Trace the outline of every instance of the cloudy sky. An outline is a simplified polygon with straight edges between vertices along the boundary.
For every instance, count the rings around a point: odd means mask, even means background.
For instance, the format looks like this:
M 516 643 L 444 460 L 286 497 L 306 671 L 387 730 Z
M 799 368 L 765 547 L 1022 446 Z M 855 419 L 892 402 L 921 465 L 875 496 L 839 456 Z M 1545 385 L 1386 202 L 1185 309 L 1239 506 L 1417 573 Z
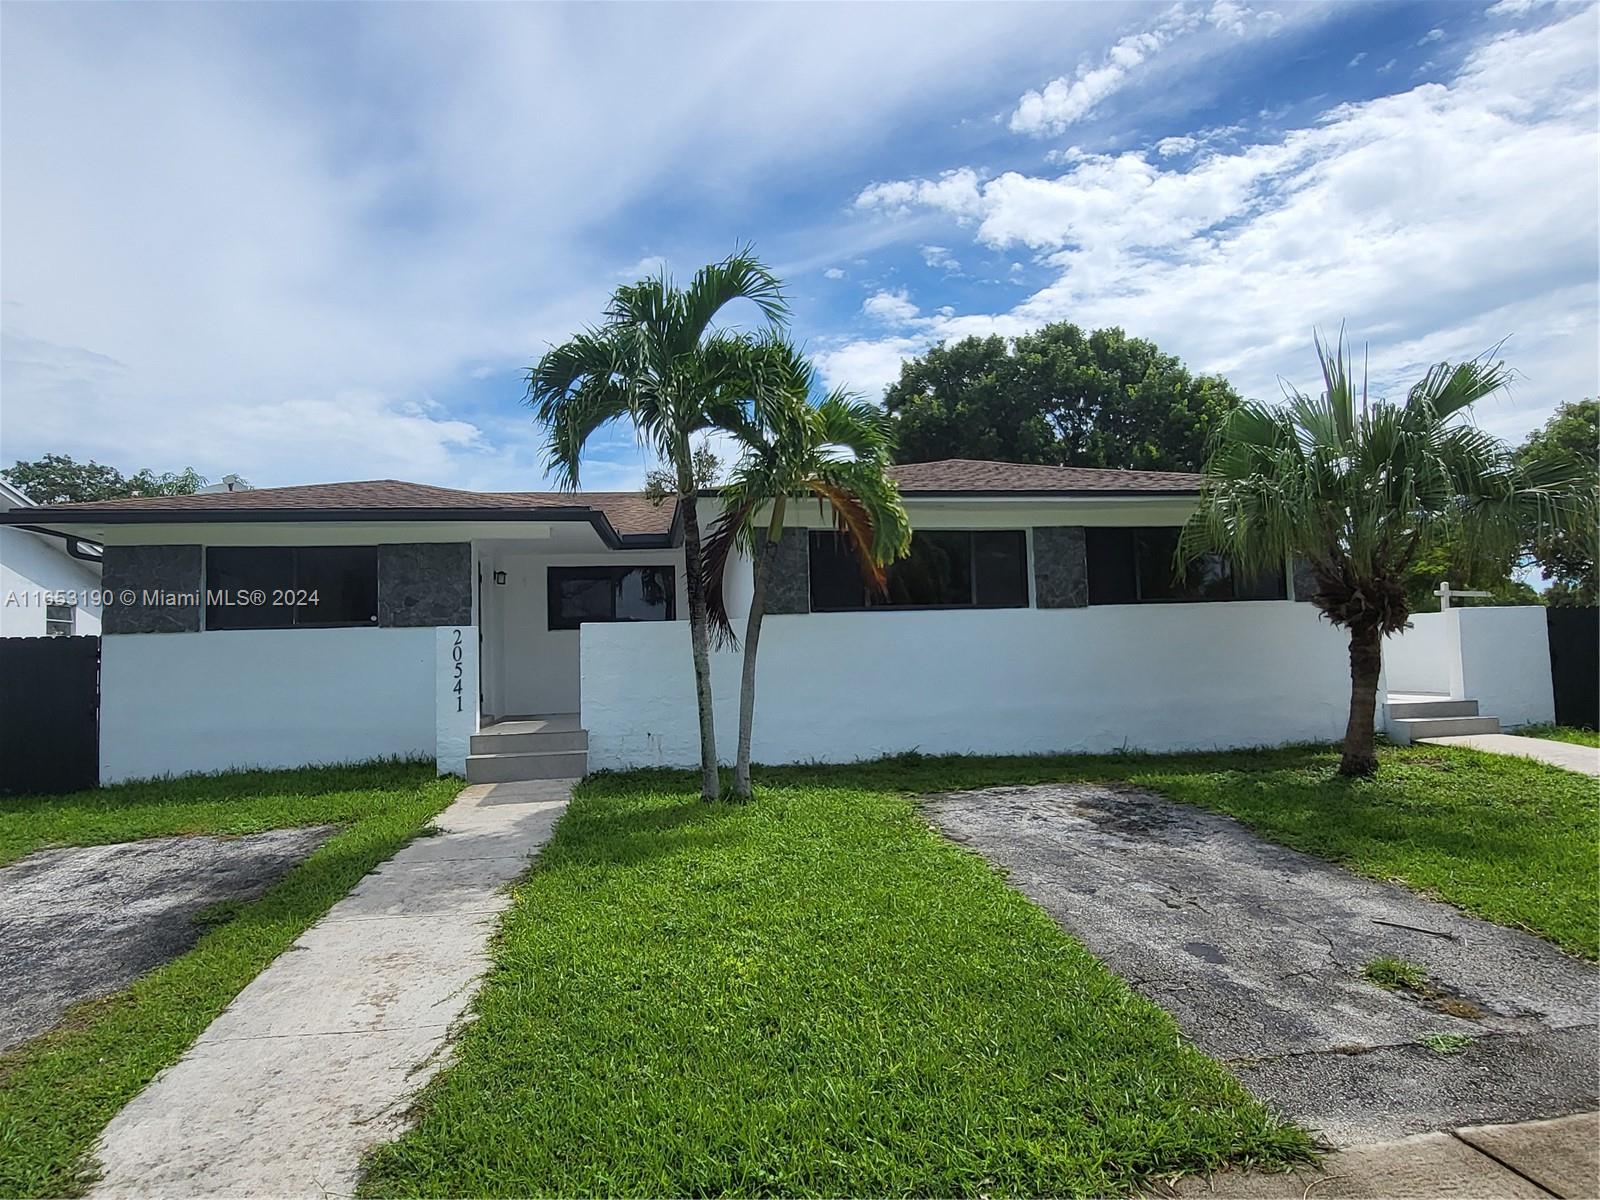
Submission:
M 832 382 L 877 396 L 904 357 L 949 336 L 1019 332 L 1056 319 L 1127 328 L 1263 399 L 1279 395 L 1278 377 L 1312 386 L 1311 330 L 1347 325 L 1370 349 L 1374 382 L 1392 392 L 1432 360 L 1475 355 L 1500 340 L 1521 378 L 1479 421 L 1517 439 L 1562 401 L 1593 394 L 1600 355 L 1596 8 L 1573 2 L 1263 4 L 1208 0 L 1191 4 L 659 6 L 10 4 L 0 10 L 0 458 L 59 452 L 135 468 L 239 472 L 258 485 L 388 476 L 486 490 L 544 486 L 539 438 L 521 401 L 521 370 L 547 346 L 596 316 L 611 286 L 661 265 L 683 273 L 747 240 L 789 281 L 796 330 Z M 625 431 L 594 446 L 584 485 L 631 486 L 646 466 Z

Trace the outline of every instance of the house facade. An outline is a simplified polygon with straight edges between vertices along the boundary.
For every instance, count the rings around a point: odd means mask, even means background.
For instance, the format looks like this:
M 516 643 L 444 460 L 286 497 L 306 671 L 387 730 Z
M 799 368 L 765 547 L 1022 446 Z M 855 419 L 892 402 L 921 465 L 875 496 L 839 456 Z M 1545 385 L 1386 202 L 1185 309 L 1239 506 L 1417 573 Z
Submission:
M 427 755 L 444 771 L 489 780 L 696 761 L 698 750 L 679 513 L 631 493 L 472 493 L 388 480 L 39 508 L 0 517 L 103 544 L 105 596 L 101 667 L 101 774 L 104 782 L 182 772 Z M 915 531 L 912 554 L 892 568 L 886 596 L 865 589 L 825 510 L 793 503 L 771 567 L 753 755 L 759 762 L 842 761 L 904 751 L 1001 753 L 1194 749 L 1333 739 L 1343 731 L 1348 691 L 1346 640 L 1295 597 L 1289 570 L 1246 579 L 1218 560 L 1178 578 L 1172 567 L 1176 535 L 1199 495 L 1196 475 L 951 461 L 894 468 Z M 724 648 L 713 662 L 721 749 L 732 755 L 740 655 Z M 724 582 L 736 629 L 748 607 L 752 564 L 739 560 Z M 718 506 L 702 498 L 703 527 Z

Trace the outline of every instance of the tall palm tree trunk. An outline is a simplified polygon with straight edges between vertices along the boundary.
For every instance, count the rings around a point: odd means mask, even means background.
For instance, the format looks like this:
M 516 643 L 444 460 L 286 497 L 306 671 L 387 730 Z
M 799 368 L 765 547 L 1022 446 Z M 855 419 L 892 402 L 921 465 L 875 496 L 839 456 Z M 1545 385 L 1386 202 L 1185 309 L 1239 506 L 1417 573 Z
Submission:
M 1382 632 L 1378 625 L 1351 626 L 1349 648 L 1351 683 L 1350 707 L 1339 772 L 1343 776 L 1366 777 L 1376 773 L 1375 720 L 1377 690 L 1381 668 Z
M 751 771 L 751 748 L 756 685 L 757 652 L 764 612 L 765 594 L 775 547 L 782 530 L 785 500 L 781 495 L 776 501 L 765 544 L 756 556 L 750 609 L 747 618 L 742 667 L 739 726 L 734 788 L 736 797 L 747 802 L 752 796 Z
M 709 625 L 701 553 L 701 541 L 694 482 L 680 478 L 680 503 L 683 515 L 686 583 L 699 723 L 702 778 L 702 799 L 708 802 L 717 800 L 720 794 L 710 667 Z

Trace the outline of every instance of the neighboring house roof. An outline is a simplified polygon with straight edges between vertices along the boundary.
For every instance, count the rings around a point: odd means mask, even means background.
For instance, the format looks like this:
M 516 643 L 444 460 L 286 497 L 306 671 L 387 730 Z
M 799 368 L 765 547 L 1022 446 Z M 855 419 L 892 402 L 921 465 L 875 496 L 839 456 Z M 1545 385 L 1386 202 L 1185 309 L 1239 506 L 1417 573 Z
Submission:
M 949 459 L 893 466 L 890 472 L 904 496 L 931 495 L 1018 495 L 1141 494 L 1194 495 L 1200 491 L 1201 478 L 1198 474 L 1117 469 L 1055 466 L 968 459 Z

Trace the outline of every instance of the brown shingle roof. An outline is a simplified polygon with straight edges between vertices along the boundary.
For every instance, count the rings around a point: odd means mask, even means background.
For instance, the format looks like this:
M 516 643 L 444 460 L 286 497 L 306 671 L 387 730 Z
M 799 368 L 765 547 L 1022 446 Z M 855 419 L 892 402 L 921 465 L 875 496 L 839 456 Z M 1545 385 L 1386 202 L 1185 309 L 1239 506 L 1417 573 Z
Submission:
M 104 514 L 116 514 L 122 521 L 137 513 L 161 514 L 164 521 L 187 515 L 197 520 L 241 514 L 281 513 L 288 520 L 298 513 L 349 511 L 367 513 L 400 510 L 419 515 L 431 509 L 443 516 L 483 513 L 500 514 L 551 509 L 587 509 L 602 513 L 619 535 L 666 535 L 672 527 L 675 506 L 671 501 L 656 505 L 639 493 L 607 492 L 472 492 L 393 480 L 374 480 L 171 496 L 50 505 L 26 510 L 30 520 L 89 521 Z
M 949 459 L 931 462 L 903 464 L 893 467 L 890 472 L 904 495 L 981 493 L 1052 494 L 1096 493 L 1197 495 L 1202 476 L 1189 473 L 1055 466 L 966 459 Z

